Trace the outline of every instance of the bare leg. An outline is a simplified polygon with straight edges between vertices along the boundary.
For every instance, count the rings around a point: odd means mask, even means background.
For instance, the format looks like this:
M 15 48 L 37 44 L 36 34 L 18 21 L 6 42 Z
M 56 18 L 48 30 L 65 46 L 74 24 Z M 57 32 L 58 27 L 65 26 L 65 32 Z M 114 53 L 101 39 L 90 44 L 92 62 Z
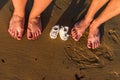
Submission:
M 96 13 L 103 5 L 109 1 L 110 0 L 92 0 L 92 2 L 88 11 L 85 17 L 82 21 L 76 23 L 72 29 L 71 32 L 72 38 L 76 41 L 78 41 L 81 37 L 85 31 L 86 29 L 86 27 L 87 29 L 93 19 L 95 14 L 96 14 Z
M 24 20 L 25 8 L 27 0 L 12 0 L 14 7 L 14 11 L 11 19 L 10 22 L 8 31 L 12 37 L 18 40 L 21 40 L 24 30 Z
M 27 36 L 28 40 L 34 40 L 38 38 L 41 34 L 42 28 L 40 17 L 41 14 L 46 8 L 50 3 L 52 0 L 43 0 L 45 1 L 41 0 L 34 0 L 34 4 L 30 14 L 28 23 Z
M 120 14 L 120 7 L 119 3 L 120 5 L 120 0 L 111 0 L 105 9 L 98 17 L 98 18 L 95 19 L 90 26 L 89 32 L 88 39 L 87 47 L 90 48 L 94 49 L 98 47 L 100 44 L 100 34 L 99 29 L 98 29 L 100 25 L 108 20 L 113 17 L 119 14 Z

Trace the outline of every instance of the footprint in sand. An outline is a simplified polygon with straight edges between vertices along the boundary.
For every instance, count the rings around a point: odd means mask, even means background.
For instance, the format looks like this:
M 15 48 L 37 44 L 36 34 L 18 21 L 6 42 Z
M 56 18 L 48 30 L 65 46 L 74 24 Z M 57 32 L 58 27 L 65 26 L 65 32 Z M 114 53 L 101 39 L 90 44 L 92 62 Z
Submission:
M 0 72 L 0 80 L 22 80 L 24 79 L 19 79 L 19 78 L 15 76 L 11 76 Z
M 69 46 L 65 48 L 65 54 L 67 58 L 71 61 L 72 61 L 82 68 L 96 67 L 103 67 L 104 63 L 98 56 L 91 51 L 90 50 L 78 47 Z
M 111 48 L 110 48 L 106 45 L 101 45 L 103 46 L 91 51 L 94 53 L 98 56 L 101 56 L 106 59 L 110 61 L 114 60 L 113 59 L 113 52 Z
M 109 73 L 108 76 L 106 80 L 120 80 L 120 74 L 118 73 L 119 72 L 113 71 Z
M 73 44 L 68 44 L 67 47 L 65 47 L 64 51 L 65 49 L 65 56 L 71 61 L 75 63 L 82 68 L 97 67 L 104 67 L 106 60 L 108 61 L 112 61 L 113 59 L 113 54 L 112 50 L 107 47 L 104 45 L 104 46 L 94 50 L 92 50 L 82 47 L 79 46 L 81 45 L 76 45 L 75 43 Z
M 120 37 L 118 33 L 117 34 L 116 30 L 112 29 L 110 29 L 108 33 L 110 37 L 115 43 L 120 44 L 119 41 L 120 43 L 120 38 L 118 37 Z

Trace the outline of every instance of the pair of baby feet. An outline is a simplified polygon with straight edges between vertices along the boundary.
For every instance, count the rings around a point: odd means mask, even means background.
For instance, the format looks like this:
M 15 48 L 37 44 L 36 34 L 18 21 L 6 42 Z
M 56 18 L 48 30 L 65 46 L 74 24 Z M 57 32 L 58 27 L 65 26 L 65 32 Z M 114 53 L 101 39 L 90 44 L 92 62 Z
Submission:
M 21 40 L 23 36 L 24 32 L 24 28 L 25 18 L 23 17 L 21 17 L 17 15 L 13 15 L 10 21 L 9 27 L 8 31 L 9 33 L 14 39 Z M 34 40 L 38 38 L 41 34 L 42 28 L 40 17 L 36 17 L 36 18 L 31 19 L 28 21 L 27 34 L 27 39 L 30 40 Z
M 89 27 L 89 31 L 87 43 L 87 47 L 90 49 L 94 49 L 98 47 L 99 47 L 100 43 L 100 32 L 98 27 L 99 27 L 98 23 L 95 21 L 92 22 L 92 24 L 90 20 L 89 22 L 84 19 L 81 21 L 76 23 L 72 29 L 71 31 L 71 35 L 74 40 L 77 41 L 81 38 L 86 29 Z

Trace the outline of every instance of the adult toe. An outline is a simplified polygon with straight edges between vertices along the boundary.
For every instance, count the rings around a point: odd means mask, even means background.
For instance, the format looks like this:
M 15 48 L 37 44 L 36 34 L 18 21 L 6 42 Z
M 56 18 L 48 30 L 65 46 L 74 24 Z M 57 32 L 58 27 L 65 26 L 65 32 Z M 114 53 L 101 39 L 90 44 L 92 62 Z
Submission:
M 34 35 L 35 37 L 33 38 L 37 39 L 39 37 L 37 33 L 37 31 Z
M 100 41 L 97 41 L 96 49 L 97 48 L 100 46 Z
M 33 35 L 32 34 L 31 30 L 29 29 L 27 29 L 27 38 L 28 40 L 32 40 Z
M 92 48 L 92 44 L 91 41 L 88 40 L 87 45 L 87 46 L 90 50 Z
M 96 45 L 96 42 L 92 42 L 92 49 L 95 49 Z
M 21 40 L 22 36 L 22 32 L 18 32 L 17 35 L 17 40 Z
M 96 44 L 98 44 L 96 40 L 94 49 L 95 49 L 99 46 Z
M 13 30 L 11 30 L 11 33 L 10 33 L 13 38 L 14 38 L 15 35 L 15 31 Z
M 42 33 L 43 32 L 39 31 L 37 33 L 37 38 L 39 38 Z
M 14 37 L 13 35 L 14 39 L 17 39 L 17 33 L 18 35 L 17 31 L 14 31 Z

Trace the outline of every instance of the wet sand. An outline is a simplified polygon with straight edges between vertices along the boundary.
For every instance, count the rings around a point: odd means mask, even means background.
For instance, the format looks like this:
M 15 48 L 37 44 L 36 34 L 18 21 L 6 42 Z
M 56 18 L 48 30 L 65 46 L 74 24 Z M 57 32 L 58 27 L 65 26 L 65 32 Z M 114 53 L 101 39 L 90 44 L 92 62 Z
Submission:
M 103 35 L 101 41 L 102 41 L 101 45 L 98 49 L 92 50 L 87 49 L 86 44 L 88 31 L 87 33 L 87 30 L 79 42 L 75 42 L 70 38 L 66 41 L 62 41 L 58 35 L 58 38 L 54 40 L 50 39 L 49 34 L 50 30 L 55 24 L 66 25 L 72 27 L 72 26 L 79 18 L 81 19 L 86 11 L 90 3 L 90 0 L 57 0 L 52 3 L 51 4 L 43 13 L 42 16 L 43 27 L 44 29 L 42 34 L 39 39 L 38 39 L 34 41 L 30 41 L 26 39 L 26 33 L 24 36 L 22 40 L 20 41 L 15 40 L 9 35 L 7 31 L 9 23 L 10 18 L 13 10 L 12 4 L 11 4 L 10 0 L 0 0 L 0 80 L 120 80 L 120 62 L 119 64 L 120 58 L 120 15 L 113 18 L 108 21 L 104 24 L 102 26 L 102 31 Z M 30 2 L 27 7 L 27 12 L 30 10 L 31 6 L 31 2 Z

